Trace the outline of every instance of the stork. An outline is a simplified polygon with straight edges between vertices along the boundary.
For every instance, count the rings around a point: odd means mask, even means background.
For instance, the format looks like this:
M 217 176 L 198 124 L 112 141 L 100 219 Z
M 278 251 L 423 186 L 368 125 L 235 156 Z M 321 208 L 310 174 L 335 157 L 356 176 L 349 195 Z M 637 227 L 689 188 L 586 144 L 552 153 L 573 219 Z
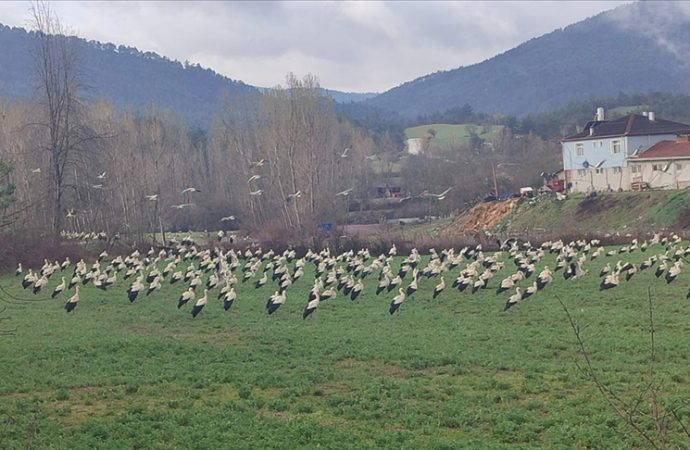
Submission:
M 204 289 L 204 295 L 196 301 L 196 303 L 192 309 L 191 314 L 194 319 L 202 310 L 207 303 L 208 297 L 208 289 Z
M 406 296 L 404 291 L 401 287 L 399 290 L 399 294 L 394 297 L 390 303 L 389 312 L 391 315 L 395 313 L 399 308 L 405 299 Z
M 66 312 L 68 313 L 73 311 L 76 307 L 79 300 L 79 288 L 78 284 L 75 288 L 75 294 L 71 297 L 70 297 L 65 305 Z

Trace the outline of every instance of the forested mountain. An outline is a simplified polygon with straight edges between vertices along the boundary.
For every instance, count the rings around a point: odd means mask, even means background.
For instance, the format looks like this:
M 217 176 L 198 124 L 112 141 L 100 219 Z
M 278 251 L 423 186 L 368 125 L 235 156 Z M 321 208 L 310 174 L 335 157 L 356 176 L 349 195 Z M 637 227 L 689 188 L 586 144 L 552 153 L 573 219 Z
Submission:
M 234 98 L 257 91 L 252 86 L 225 77 L 211 70 L 171 60 L 151 52 L 141 52 L 134 48 L 72 38 L 76 42 L 81 60 L 82 79 L 86 88 L 84 92 L 87 98 L 107 100 L 115 105 L 141 111 L 154 104 L 173 110 L 179 115 L 194 122 L 206 122 L 213 114 L 222 98 Z M 31 96 L 34 85 L 32 53 L 35 34 L 20 28 L 12 28 L 0 25 L 0 96 L 12 98 L 25 98 Z
M 402 118 L 413 121 L 420 117 L 469 107 L 476 113 L 519 117 L 553 110 L 575 100 L 598 97 L 615 97 L 622 93 L 631 95 L 646 92 L 690 93 L 690 66 L 685 56 L 690 48 L 690 7 L 680 2 L 639 2 L 620 7 L 524 43 L 515 48 L 476 65 L 435 73 L 409 82 L 378 95 L 339 92 L 322 88 L 323 94 L 339 103 L 339 111 L 365 127 L 381 129 Z M 226 99 L 238 112 L 254 106 L 255 96 L 265 90 L 223 76 L 210 69 L 169 59 L 151 52 L 143 52 L 134 48 L 74 38 L 81 50 L 84 83 L 88 86 L 87 96 L 92 99 L 103 98 L 116 105 L 141 111 L 154 104 L 167 108 L 193 123 L 207 123 Z M 0 98 L 26 98 L 32 95 L 33 66 L 30 53 L 35 35 L 24 30 L 0 25 Z
M 412 118 L 469 104 L 475 111 L 513 115 L 546 111 L 563 105 L 574 99 L 596 96 L 616 96 L 620 92 L 631 94 L 650 91 L 690 93 L 690 68 L 686 55 L 690 45 L 690 8 L 681 2 L 640 2 L 623 6 L 526 42 L 511 50 L 478 64 L 428 75 L 404 84 L 364 102 Z
M 178 115 L 194 123 L 207 123 L 217 110 L 221 102 L 227 100 L 237 108 L 252 108 L 254 95 L 262 90 L 232 79 L 200 66 L 171 60 L 152 52 L 143 52 L 134 48 L 73 38 L 77 44 L 81 58 L 82 78 L 86 88 L 84 92 L 89 99 L 105 99 L 117 106 L 142 111 L 153 104 L 172 110 Z M 18 99 L 31 97 L 34 86 L 34 68 L 31 55 L 36 35 L 21 28 L 11 28 L 0 24 L 0 98 Z M 324 89 L 324 95 L 331 97 L 337 102 L 346 102 L 368 98 L 375 94 L 346 93 Z

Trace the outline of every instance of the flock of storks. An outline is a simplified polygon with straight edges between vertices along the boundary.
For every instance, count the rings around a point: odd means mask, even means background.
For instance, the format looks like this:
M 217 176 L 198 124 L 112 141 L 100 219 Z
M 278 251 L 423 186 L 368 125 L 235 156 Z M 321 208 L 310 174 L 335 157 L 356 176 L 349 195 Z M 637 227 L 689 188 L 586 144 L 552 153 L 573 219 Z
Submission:
M 480 290 L 495 289 L 496 294 L 513 291 L 506 301 L 504 311 L 545 289 L 560 271 L 565 280 L 576 280 L 587 276 L 594 260 L 649 251 L 649 257 L 639 264 L 619 260 L 614 264 L 607 262 L 599 272 L 600 291 L 617 287 L 622 276 L 627 282 L 636 274 L 656 265 L 655 276 L 670 284 L 676 279 L 690 250 L 683 247 L 679 236 L 664 237 L 657 234 L 640 244 L 636 238 L 629 244 L 607 251 L 598 240 L 549 241 L 537 246 L 511 238 L 499 244 L 498 251 L 485 252 L 480 245 L 459 249 L 431 250 L 427 260 L 415 248 L 397 264 L 395 258 L 398 252 L 394 244 L 386 254 L 374 256 L 366 249 L 333 255 L 328 249 L 317 252 L 310 250 L 300 258 L 294 250 L 277 252 L 251 248 L 241 251 L 216 248 L 199 249 L 190 237 L 157 251 L 153 247 L 145 254 L 135 251 L 128 255 L 111 258 L 104 250 L 91 265 L 82 260 L 73 264 L 68 258 L 62 262 L 46 262 L 36 273 L 31 268 L 25 273 L 20 263 L 15 275 L 23 275 L 22 286 L 36 294 L 46 291 L 52 276 L 62 281 L 53 288 L 51 298 L 72 293 L 65 305 L 66 312 L 73 312 L 80 299 L 79 287 L 90 284 L 103 290 L 111 289 L 120 279 L 130 280 L 126 295 L 131 303 L 141 296 L 155 295 L 165 283 L 184 285 L 177 302 L 178 309 L 191 304 L 191 314 L 194 318 L 205 308 L 212 291 L 222 303 L 225 310 L 229 310 L 237 298 L 236 283 L 252 283 L 257 290 L 270 283 L 275 285 L 274 293 L 267 298 L 266 311 L 271 315 L 286 302 L 289 288 L 304 276 L 308 265 L 313 266 L 314 276 L 303 313 L 305 319 L 314 312 L 322 301 L 331 301 L 342 295 L 354 301 L 361 297 L 366 283 L 376 284 L 375 296 L 398 292 L 389 302 L 389 314 L 395 313 L 407 298 L 414 296 L 422 278 L 437 279 L 432 295 L 433 300 L 446 292 L 446 279 L 453 280 L 450 286 L 457 291 L 475 293 Z M 515 265 L 511 274 L 490 286 L 496 274 L 509 264 Z M 537 274 L 535 264 L 553 261 L 553 271 L 546 264 Z

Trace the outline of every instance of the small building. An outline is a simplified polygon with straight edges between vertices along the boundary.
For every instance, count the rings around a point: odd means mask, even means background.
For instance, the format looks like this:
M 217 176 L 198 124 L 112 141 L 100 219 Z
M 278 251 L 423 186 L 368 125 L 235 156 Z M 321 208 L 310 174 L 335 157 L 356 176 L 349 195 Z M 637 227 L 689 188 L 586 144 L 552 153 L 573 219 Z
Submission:
M 422 153 L 425 146 L 426 138 L 410 138 L 406 140 L 406 149 L 409 154 L 416 155 Z
M 398 199 L 404 197 L 404 191 L 402 187 L 398 185 L 381 184 L 376 186 L 376 194 L 377 198 L 393 198 Z
M 686 134 L 678 136 L 675 140 L 666 140 L 658 142 L 642 153 L 628 158 L 628 165 L 630 173 L 631 190 L 639 190 L 644 188 L 663 189 L 681 189 L 690 187 L 690 137 Z
M 663 141 L 674 141 L 677 135 L 690 135 L 690 125 L 656 118 L 654 112 L 647 112 L 640 114 L 632 114 L 610 121 L 605 120 L 604 108 L 598 108 L 595 120 L 588 122 L 582 131 L 561 140 L 565 185 L 571 192 L 583 192 L 613 190 L 630 190 L 633 182 L 631 171 L 627 169 L 629 158 L 639 155 L 657 143 Z

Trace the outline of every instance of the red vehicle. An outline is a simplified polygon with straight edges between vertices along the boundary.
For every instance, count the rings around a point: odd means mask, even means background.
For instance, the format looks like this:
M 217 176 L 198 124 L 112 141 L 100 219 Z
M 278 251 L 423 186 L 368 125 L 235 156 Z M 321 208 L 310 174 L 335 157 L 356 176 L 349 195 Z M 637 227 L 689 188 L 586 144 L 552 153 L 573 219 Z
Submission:
M 563 191 L 565 187 L 564 180 L 556 178 L 551 178 L 553 179 L 548 180 L 546 184 L 552 191 L 557 192 L 561 192 Z

